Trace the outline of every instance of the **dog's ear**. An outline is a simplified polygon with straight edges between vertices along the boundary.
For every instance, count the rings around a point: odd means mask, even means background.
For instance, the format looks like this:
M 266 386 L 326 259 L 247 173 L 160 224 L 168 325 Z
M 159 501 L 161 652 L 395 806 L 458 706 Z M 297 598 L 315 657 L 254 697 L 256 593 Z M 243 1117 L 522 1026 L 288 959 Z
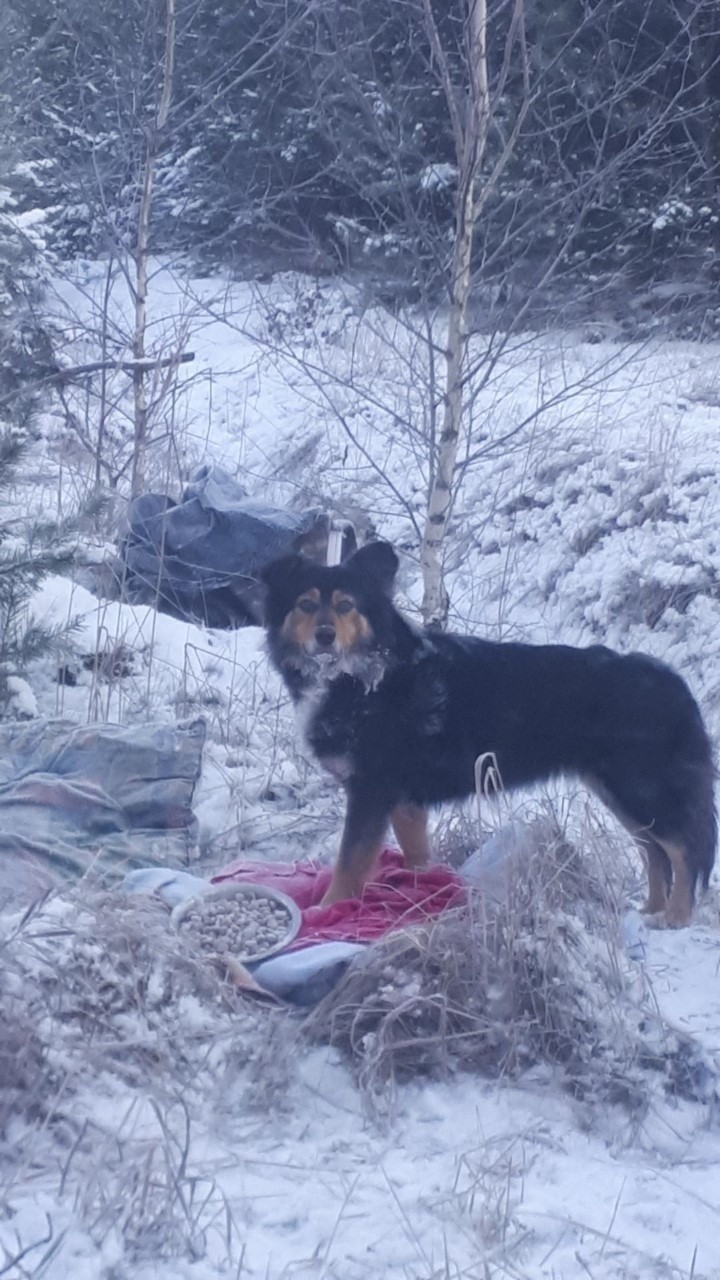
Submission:
M 275 595 L 286 592 L 288 588 L 298 576 L 303 568 L 307 566 L 307 559 L 299 554 L 294 553 L 272 561 L 263 567 L 260 573 L 260 579 L 269 594 Z
M 392 595 L 395 579 L 399 565 L 399 560 L 390 543 L 381 541 L 367 543 L 356 552 L 346 561 L 347 567 L 387 595 Z

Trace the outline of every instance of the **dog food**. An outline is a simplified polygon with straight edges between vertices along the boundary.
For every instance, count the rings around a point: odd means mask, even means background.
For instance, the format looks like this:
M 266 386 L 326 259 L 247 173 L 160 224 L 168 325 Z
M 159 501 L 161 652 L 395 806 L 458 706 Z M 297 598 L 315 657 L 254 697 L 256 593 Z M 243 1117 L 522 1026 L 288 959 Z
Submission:
M 183 916 L 181 928 L 193 931 L 203 947 L 214 952 L 247 957 L 262 955 L 281 944 L 288 936 L 292 922 L 290 912 L 282 903 L 259 894 L 238 894 L 238 896 L 197 898 Z

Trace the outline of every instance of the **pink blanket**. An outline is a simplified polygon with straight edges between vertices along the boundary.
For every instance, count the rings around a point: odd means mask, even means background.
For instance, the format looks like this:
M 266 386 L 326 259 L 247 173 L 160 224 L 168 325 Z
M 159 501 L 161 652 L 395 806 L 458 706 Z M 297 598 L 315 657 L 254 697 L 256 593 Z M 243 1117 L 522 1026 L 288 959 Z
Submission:
M 302 912 L 302 924 L 298 936 L 287 950 L 296 950 L 319 942 L 344 941 L 360 943 L 374 941 L 392 930 L 423 921 L 465 901 L 466 886 L 459 876 L 445 865 L 433 865 L 418 871 L 406 870 L 400 850 L 386 846 L 379 856 L 372 880 L 366 886 L 362 899 L 350 899 L 325 907 L 318 906 L 330 882 L 332 869 L 310 861 L 291 864 L 236 861 L 221 870 L 213 879 L 212 884 L 244 881 L 264 885 L 280 891 L 293 899 Z

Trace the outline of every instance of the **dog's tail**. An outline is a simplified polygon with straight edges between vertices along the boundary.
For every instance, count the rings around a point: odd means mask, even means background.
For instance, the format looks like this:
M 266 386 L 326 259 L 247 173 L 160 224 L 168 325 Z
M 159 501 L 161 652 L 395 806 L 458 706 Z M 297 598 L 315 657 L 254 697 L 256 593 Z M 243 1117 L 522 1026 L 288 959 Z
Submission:
M 699 882 L 702 889 L 707 890 L 715 861 L 718 836 L 718 827 L 715 800 L 715 783 L 718 775 L 714 764 L 711 744 L 701 720 L 695 727 L 693 747 L 692 784 L 688 789 L 686 806 L 685 843 L 687 864 L 695 882 Z
M 698 875 L 702 889 L 707 890 L 715 861 L 718 835 L 717 815 L 714 800 L 714 785 L 716 777 L 716 771 L 710 762 L 704 782 L 702 801 L 696 820 L 693 844 Z

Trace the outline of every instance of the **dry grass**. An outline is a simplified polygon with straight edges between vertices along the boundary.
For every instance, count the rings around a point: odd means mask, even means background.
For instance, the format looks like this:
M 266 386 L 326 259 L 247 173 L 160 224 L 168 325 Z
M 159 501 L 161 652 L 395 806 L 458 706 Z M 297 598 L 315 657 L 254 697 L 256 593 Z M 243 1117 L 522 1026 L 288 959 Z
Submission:
M 170 927 L 168 910 L 158 898 L 94 892 L 82 889 L 53 896 L 26 917 L 0 945 L 6 987 L 5 1016 L 12 1011 L 13 990 L 22 994 L 22 1025 L 33 1029 L 34 1038 L 50 1053 L 60 1048 L 68 1062 L 78 1050 L 77 1069 L 95 1075 L 107 1071 L 132 1084 L 172 1079 L 175 1086 L 191 1085 L 200 1090 L 225 1070 L 227 1059 L 239 1066 L 241 1043 L 261 1045 L 264 1027 L 269 1029 L 278 1011 L 245 1000 L 224 973 L 188 938 Z M 251 1065 L 252 1053 L 246 1049 L 244 1063 Z M 0 1091 L 7 1076 L 0 1077 Z
M 16 1250 L 0 1255 L 0 1274 L 38 1275 L 63 1243 L 62 1206 L 69 1206 L 98 1247 L 111 1235 L 128 1261 L 164 1258 L 219 1259 L 234 1272 L 243 1255 L 243 1239 L 214 1170 L 195 1154 L 196 1115 L 209 1116 L 208 1100 L 216 1099 L 217 1123 L 223 1126 L 229 1098 L 242 1115 L 253 1105 L 280 1106 L 292 1077 L 294 1036 L 284 1011 L 245 1000 L 223 973 L 169 926 L 168 911 L 158 900 L 77 891 L 51 897 L 8 930 L 0 941 L 0 1017 L 4 1026 L 0 1056 L 0 1202 L 10 1205 L 30 1177 L 53 1192 L 55 1207 L 40 1238 L 18 1235 Z
M 49 1099 L 56 1095 L 58 1083 L 57 1075 L 50 1063 L 46 1047 L 34 1027 L 21 992 L 8 974 L 3 972 L 0 990 L 0 1003 L 3 1031 L 0 1041 L 0 1140 L 6 1140 L 9 1125 L 18 1118 L 29 1122 L 42 1121 L 47 1115 Z
M 110 1238 L 123 1261 L 118 1278 L 147 1262 L 176 1259 L 206 1267 L 206 1274 L 244 1274 L 246 1233 L 243 1204 L 229 1201 L 221 1162 L 208 1157 L 208 1117 L 226 1137 L 239 1116 L 265 1131 L 268 1116 L 295 1101 L 298 1049 L 294 1026 L 283 1012 L 247 1003 L 168 926 L 167 913 L 158 902 L 78 893 L 54 897 L 29 914 L 0 943 L 0 1012 L 6 1034 L 0 1060 L 0 1198 L 11 1206 L 28 1179 L 54 1191 L 49 1213 L 0 1251 L 0 1273 L 45 1276 L 64 1252 L 69 1209 L 97 1248 Z M 614 943 L 617 923 L 613 883 L 546 819 L 535 824 L 536 853 L 514 878 L 512 900 L 491 914 L 474 902 L 470 911 L 449 914 L 430 929 L 407 932 L 376 946 L 304 1024 L 309 1036 L 340 1045 L 352 1059 L 367 1097 L 382 1110 L 396 1082 L 421 1074 L 441 1075 L 462 1069 L 493 1077 L 516 1076 L 533 1066 L 551 1064 L 578 1097 L 626 1103 L 640 1116 L 657 1088 L 697 1098 L 714 1085 L 694 1048 L 656 1018 Z M 514 1137 L 507 1153 L 475 1152 L 462 1160 L 447 1212 L 471 1219 L 482 1243 L 482 1266 L 523 1279 L 523 1253 L 532 1235 L 522 1217 L 523 1144 Z M 448 1256 L 447 1272 L 418 1264 L 417 1275 L 459 1275 Z M 326 1275 L 335 1274 L 331 1238 L 327 1246 Z M 605 1237 L 599 1238 L 597 1266 L 604 1266 Z
M 397 1082 L 417 1075 L 443 1076 L 463 1068 L 491 1077 L 516 1076 L 539 1064 L 560 1069 L 567 1087 L 581 1099 L 618 1102 L 636 1110 L 645 1108 L 657 1084 L 674 1093 L 705 1100 L 715 1083 L 700 1053 L 689 1040 L 662 1024 L 643 985 L 641 969 L 628 963 L 621 946 L 617 888 L 601 874 L 591 849 L 581 852 L 548 821 L 539 821 L 533 829 L 534 850 L 530 858 L 512 868 L 510 900 L 494 905 L 475 897 L 469 907 L 450 912 L 431 925 L 394 934 L 368 950 L 305 1022 L 305 1033 L 313 1040 L 332 1044 L 346 1052 L 371 1102 L 379 1106 Z

